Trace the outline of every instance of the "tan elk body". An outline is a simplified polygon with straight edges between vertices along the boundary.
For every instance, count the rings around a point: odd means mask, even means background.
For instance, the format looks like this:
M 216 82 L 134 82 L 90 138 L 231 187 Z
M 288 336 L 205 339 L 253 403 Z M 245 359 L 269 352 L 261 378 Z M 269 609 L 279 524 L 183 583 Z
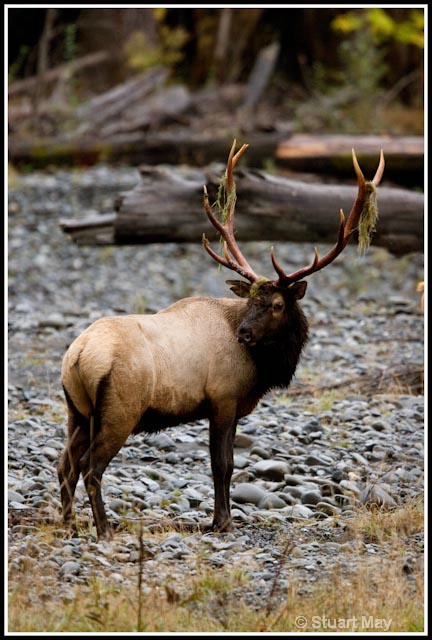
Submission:
M 106 401 L 111 420 L 119 422 L 114 435 L 120 439 L 139 429 L 139 421 L 149 408 L 154 412 L 154 426 L 169 426 L 170 421 L 180 423 L 184 417 L 192 420 L 207 417 L 206 403 L 217 405 L 242 404 L 239 400 L 245 393 L 247 399 L 255 384 L 255 370 L 248 351 L 238 343 L 233 329 L 239 322 L 245 302 L 231 299 L 187 298 L 153 315 L 134 315 L 102 318 L 87 328 L 71 346 L 64 359 L 62 370 L 62 380 L 75 407 L 84 417 L 92 414 L 100 381 L 108 376 L 116 395 L 112 399 L 107 394 Z M 251 400 L 236 410 L 245 416 L 258 400 Z M 118 404 L 118 395 L 123 402 Z M 128 405 L 125 416 L 124 405 Z
M 357 225 L 365 203 L 380 180 L 384 167 L 383 156 L 373 182 L 366 183 L 353 155 L 360 191 L 346 223 L 342 212 L 338 242 L 321 260 L 316 252 L 312 264 L 292 274 L 286 274 L 277 262 L 272 250 L 271 258 L 279 279 L 271 281 L 256 275 L 242 254 L 234 238 L 235 188 L 232 169 L 247 147 L 245 144 L 234 156 L 235 141 L 228 160 L 226 174 L 227 216 L 223 223 L 214 216 L 205 191 L 204 205 L 207 215 L 224 240 L 224 258 L 215 253 L 204 238 L 204 247 L 216 261 L 244 276 L 248 281 L 227 281 L 233 292 L 242 299 L 220 298 L 186 298 L 155 314 L 107 317 L 97 320 L 72 343 L 63 359 L 62 380 L 68 407 L 68 441 L 58 467 L 64 521 L 73 526 L 73 497 L 81 472 L 88 493 L 99 537 L 111 537 L 111 532 L 102 500 L 101 483 L 104 470 L 132 433 L 150 432 L 208 417 L 210 428 L 210 454 L 215 493 L 214 517 L 210 528 L 220 531 L 231 529 L 229 492 L 233 466 L 233 445 L 237 421 L 251 412 L 264 394 L 271 388 L 288 386 L 295 372 L 300 355 L 308 337 L 308 324 L 298 301 L 305 295 L 306 283 L 301 279 L 329 264 L 344 248 Z

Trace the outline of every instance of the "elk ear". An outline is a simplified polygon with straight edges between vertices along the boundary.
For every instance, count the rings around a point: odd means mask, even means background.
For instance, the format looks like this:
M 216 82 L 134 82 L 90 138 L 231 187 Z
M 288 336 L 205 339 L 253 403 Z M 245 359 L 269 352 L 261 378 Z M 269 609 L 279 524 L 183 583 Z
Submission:
M 244 298 L 250 298 L 250 292 L 251 284 L 243 281 L 238 280 L 229 280 L 225 283 L 230 285 L 230 289 L 238 296 Z
M 300 281 L 291 285 L 290 289 L 293 294 L 295 300 L 299 300 L 303 298 L 306 292 L 307 286 L 307 282 L 305 281 Z

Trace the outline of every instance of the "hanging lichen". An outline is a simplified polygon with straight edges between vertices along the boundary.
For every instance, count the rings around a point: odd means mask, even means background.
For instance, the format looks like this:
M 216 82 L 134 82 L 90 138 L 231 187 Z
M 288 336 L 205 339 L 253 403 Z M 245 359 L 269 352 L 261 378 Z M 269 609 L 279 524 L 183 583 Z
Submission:
M 375 230 L 376 224 L 378 217 L 378 212 L 376 190 L 375 184 L 367 180 L 365 184 L 366 194 L 365 202 L 361 213 L 358 226 L 358 250 L 360 254 L 366 253 L 371 243 L 372 235 Z
M 226 185 L 227 177 L 225 172 L 221 179 L 220 184 L 218 188 L 216 200 L 212 206 L 218 210 L 219 218 L 222 224 L 226 223 L 231 209 L 236 198 L 236 189 L 234 184 L 229 194 L 226 193 Z M 221 235 L 220 240 L 221 246 L 223 246 L 224 240 Z
M 233 202 L 236 198 L 236 191 L 235 184 L 228 195 L 226 192 L 226 182 L 227 178 L 225 173 L 221 179 L 217 194 L 216 200 L 213 206 L 217 208 L 219 212 L 219 216 L 222 224 L 225 224 L 228 218 Z

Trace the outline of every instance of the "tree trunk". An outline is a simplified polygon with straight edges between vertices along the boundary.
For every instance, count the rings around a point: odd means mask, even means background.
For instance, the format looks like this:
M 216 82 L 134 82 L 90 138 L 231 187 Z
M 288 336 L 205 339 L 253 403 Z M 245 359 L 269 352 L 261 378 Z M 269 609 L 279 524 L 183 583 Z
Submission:
M 41 81 L 36 84 L 33 96 L 33 116 L 36 121 L 39 113 L 39 107 L 43 91 L 43 85 L 41 80 L 48 70 L 49 64 L 49 49 L 51 41 L 53 26 L 58 14 L 58 10 L 55 8 L 49 8 L 47 11 L 43 30 L 38 45 L 37 70 L 37 78 Z
M 230 35 L 232 23 L 233 11 L 231 8 L 223 8 L 220 12 L 216 42 L 212 64 L 212 68 L 210 76 L 215 78 L 218 84 L 222 83 L 224 80 L 226 70 L 228 65 L 227 61 L 227 57 L 230 39 Z
M 154 242 L 200 242 L 203 232 L 212 240 L 216 240 L 216 233 L 206 217 L 203 207 L 203 184 L 207 186 L 211 203 L 215 201 L 223 168 L 201 170 L 144 166 L 140 168 L 141 182 L 136 188 L 119 196 L 115 205 L 116 215 L 77 220 L 64 220 L 60 222 L 64 231 L 80 244 L 142 244 Z M 236 174 L 237 193 L 236 228 L 240 241 L 265 240 L 273 241 L 280 240 L 317 243 L 334 243 L 337 237 L 340 207 L 348 215 L 357 193 L 356 187 L 325 184 L 314 184 L 278 177 L 259 171 L 237 169 Z M 378 187 L 379 220 L 372 242 L 376 246 L 383 246 L 396 255 L 423 250 L 423 195 L 399 188 Z

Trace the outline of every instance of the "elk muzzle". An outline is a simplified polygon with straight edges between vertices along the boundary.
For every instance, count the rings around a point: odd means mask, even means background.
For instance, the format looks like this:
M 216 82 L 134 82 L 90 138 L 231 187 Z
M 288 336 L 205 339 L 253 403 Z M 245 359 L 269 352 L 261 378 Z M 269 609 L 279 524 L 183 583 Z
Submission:
M 253 346 L 256 344 L 256 340 L 254 337 L 251 327 L 244 323 L 242 323 L 238 328 L 236 336 L 239 343 L 248 346 Z

